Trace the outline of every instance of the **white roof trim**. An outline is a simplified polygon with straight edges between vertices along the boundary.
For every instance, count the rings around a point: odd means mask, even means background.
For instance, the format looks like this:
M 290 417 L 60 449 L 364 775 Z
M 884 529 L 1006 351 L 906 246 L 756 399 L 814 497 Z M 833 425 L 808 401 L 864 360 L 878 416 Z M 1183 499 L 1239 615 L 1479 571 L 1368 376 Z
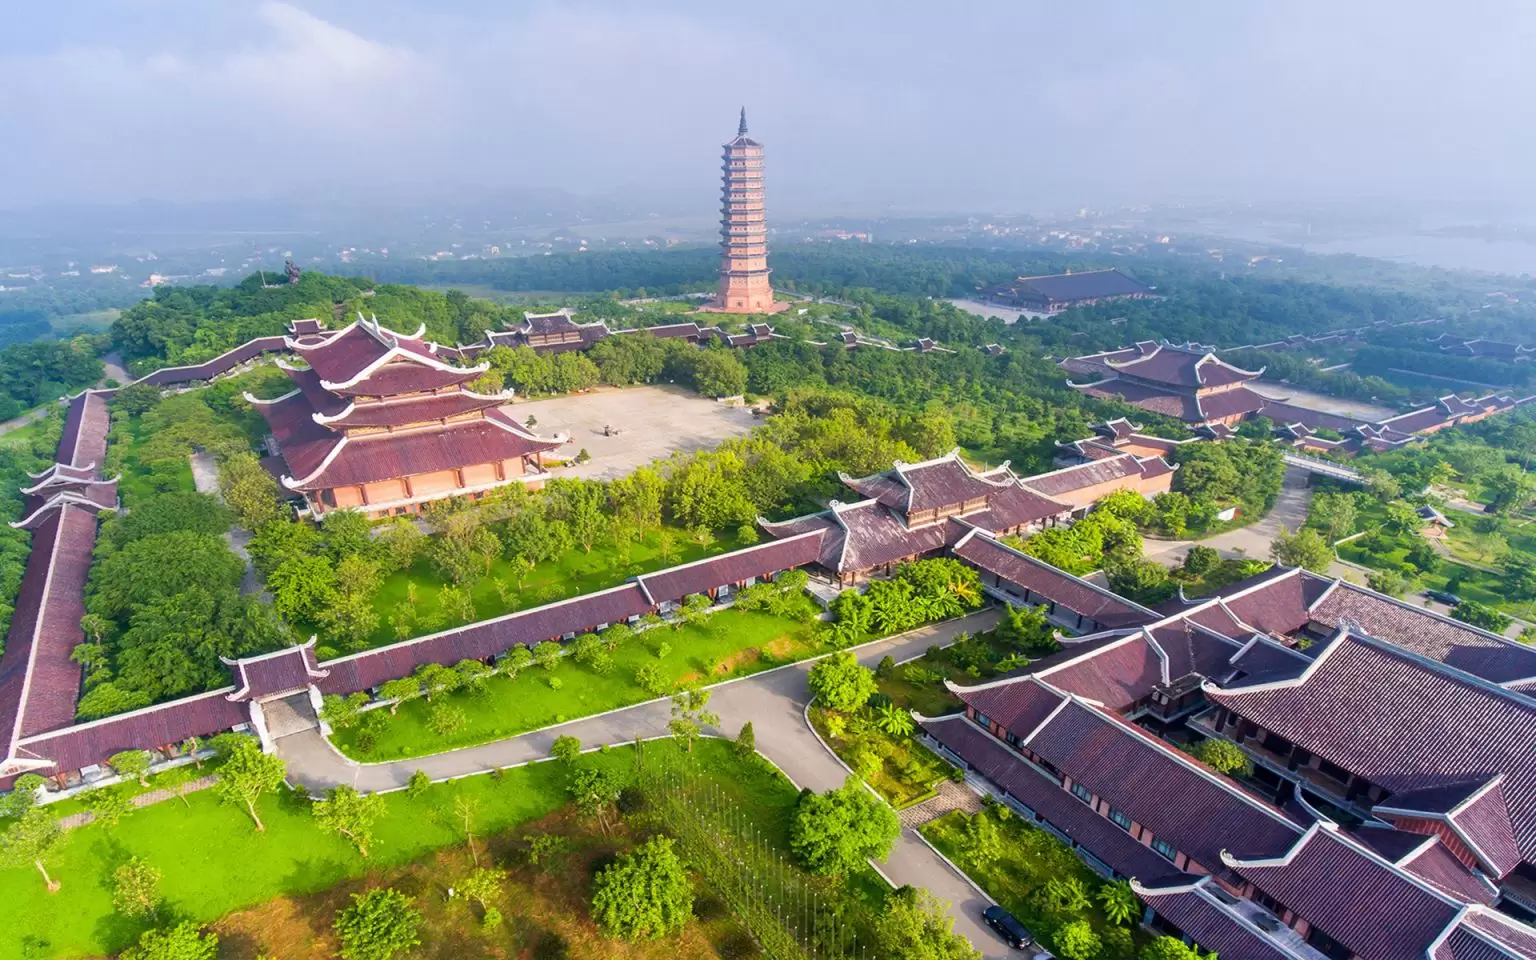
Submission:
M 326 470 L 347 444 L 351 438 L 343 433 L 318 466 L 309 474 L 301 479 L 288 476 L 283 477 L 281 483 L 288 489 L 297 490 L 302 486 L 311 482 Z
M 241 394 L 246 401 L 254 406 L 264 406 L 277 404 L 292 398 L 302 392 L 299 388 L 296 388 L 275 398 L 268 400 L 258 398 L 248 391 L 245 391 Z
M 438 360 L 395 345 L 352 377 L 343 381 L 320 380 L 320 384 L 323 389 L 334 391 L 352 388 L 366 380 L 386 364 L 394 360 L 403 359 L 435 371 L 457 374 L 483 374 L 491 368 L 489 362 L 483 362 L 473 367 L 455 367 Z

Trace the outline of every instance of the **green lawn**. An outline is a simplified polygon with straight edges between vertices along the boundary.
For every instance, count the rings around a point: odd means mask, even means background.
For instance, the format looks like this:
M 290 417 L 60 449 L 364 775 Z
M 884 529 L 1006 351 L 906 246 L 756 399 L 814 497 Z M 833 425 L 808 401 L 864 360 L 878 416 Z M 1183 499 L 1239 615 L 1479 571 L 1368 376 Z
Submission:
M 818 651 L 809 626 L 765 613 L 726 610 L 704 622 L 676 630 L 664 626 L 639 633 L 613 654 L 614 668 L 603 676 L 566 658 L 552 672 L 539 667 L 526 667 L 511 679 L 500 675 L 489 680 L 483 694 L 459 692 L 435 698 L 461 708 L 469 720 L 465 728 L 444 738 L 426 727 L 430 704 L 422 698 L 402 704 L 370 750 L 360 749 L 357 729 L 339 731 L 334 740 L 339 749 L 355 759 L 377 761 L 424 755 L 499 739 L 560 722 L 642 702 L 653 697 L 635 683 L 635 673 L 644 663 L 658 663 L 673 683 L 716 682 L 798 660 Z M 664 660 L 655 656 L 662 643 L 671 646 Z M 560 680 L 560 689 L 550 687 L 551 678 Z
M 141 856 L 163 872 L 161 888 L 173 914 L 206 923 L 230 911 L 281 895 L 320 891 L 372 867 L 405 864 L 437 848 L 463 843 L 453 812 L 455 799 L 466 796 L 476 804 L 474 826 L 478 838 L 501 832 L 565 806 L 567 770 L 554 761 L 436 785 L 418 800 L 399 793 L 386 795 L 387 814 L 377 825 L 372 858 L 365 861 L 346 842 L 316 829 L 307 801 L 290 794 L 266 797 L 258 806 L 268 830 L 258 834 L 241 809 L 222 804 L 210 790 L 187 796 L 187 805 L 171 800 L 130 813 L 114 828 L 92 825 L 68 832 L 48 859 L 49 870 L 63 885 L 59 893 L 49 894 L 33 867 L 0 869 L 0 903 L 4 904 L 7 935 L 0 938 L 0 960 L 91 955 L 118 951 L 134 940 L 143 927 L 112 912 L 110 873 L 130 856 Z M 696 745 L 692 760 L 726 797 L 734 800 L 770 841 L 784 848 L 797 792 L 765 763 L 739 760 L 723 741 L 707 740 Z M 589 754 L 582 761 L 608 768 L 627 781 L 634 771 L 633 747 Z M 677 751 L 669 741 L 645 744 L 645 751 Z
M 827 719 L 838 715 L 819 707 L 812 707 L 810 717 L 816 732 L 845 763 L 857 772 L 870 756 L 880 761 L 863 779 L 894 807 L 901 809 L 929 798 L 940 780 L 950 775 L 951 766 L 910 737 L 889 735 L 874 727 L 867 717 L 845 717 L 843 735 L 836 737 L 830 736 Z
M 956 810 L 919 828 L 923 836 L 1020 921 L 1047 947 L 1056 927 L 1073 920 L 1087 918 L 1101 937 L 1109 926 L 1092 895 L 1106 882 L 1084 864 L 1069 847 L 1044 830 L 1030 824 L 1011 812 L 999 825 L 1003 840 L 1001 857 L 981 864 L 968 853 L 964 837 L 968 814 Z M 1050 916 L 1037 907 L 1031 895 L 1051 879 L 1076 879 L 1090 896 L 1090 908 L 1079 916 Z M 1132 933 L 1139 943 L 1147 938 L 1139 930 Z
M 653 532 L 631 547 L 627 564 L 612 543 L 596 544 L 590 553 L 576 546 L 556 561 L 541 563 L 523 579 L 521 591 L 512 565 L 503 556 L 494 560 L 488 573 L 470 586 L 477 621 L 620 585 L 633 576 L 700 559 L 741 548 L 733 539 L 719 539 L 704 547 L 680 530 L 670 530 L 673 551 L 664 559 L 660 554 L 661 533 Z M 428 559 L 419 560 L 408 570 L 395 572 L 384 579 L 373 601 L 381 622 L 365 645 L 371 648 L 397 642 L 402 638 L 391 623 L 391 617 L 402 620 L 411 628 L 407 636 L 420 636 L 464 622 L 459 616 L 443 608 L 439 597 L 447 581 Z M 315 625 L 308 625 L 309 632 L 326 633 Z M 498 580 L 506 591 L 505 603 Z
M 1523 601 L 1510 599 L 1508 589 L 1500 576 L 1442 559 L 1438 571 L 1421 575 L 1418 581 L 1421 589 L 1450 590 L 1465 600 L 1477 601 L 1512 616 L 1527 620 L 1536 619 L 1536 601 Z M 1407 548 L 1400 547 L 1386 554 L 1375 554 L 1358 547 L 1354 541 L 1339 547 L 1339 556 L 1354 563 L 1378 569 L 1395 569 L 1406 560 Z M 1457 575 L 1460 582 L 1452 587 L 1452 575 Z

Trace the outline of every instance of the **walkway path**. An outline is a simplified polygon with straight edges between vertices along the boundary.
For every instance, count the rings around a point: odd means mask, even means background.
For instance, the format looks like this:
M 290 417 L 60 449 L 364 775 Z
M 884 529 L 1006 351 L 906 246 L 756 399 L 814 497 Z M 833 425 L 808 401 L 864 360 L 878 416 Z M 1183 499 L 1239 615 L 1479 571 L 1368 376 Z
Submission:
M 401 788 L 418 768 L 434 779 L 459 777 L 547 758 L 557 735 L 576 736 L 585 747 L 628 743 L 639 737 L 667 737 L 670 703 L 662 699 L 479 746 L 391 763 L 359 764 L 343 758 L 315 729 L 276 740 L 276 751 L 288 764 L 289 778 L 316 792 L 345 783 L 367 792 Z M 840 786 L 849 773 L 805 724 L 804 711 L 809 702 L 806 678 L 811 663 L 802 662 L 715 686 L 710 705 L 721 717 L 720 732 L 733 736 L 747 720 L 753 723 L 758 749 L 800 787 L 822 791 Z M 988 959 L 1009 957 L 1007 949 L 980 920 L 980 913 L 989 903 L 909 830 L 904 830 L 888 860 L 880 867 L 893 883 L 924 887 L 952 904 L 956 930 L 976 944 Z M 898 661 L 920 655 L 931 645 L 949 643 L 960 633 L 988 629 L 1000 614 L 991 608 L 961 619 L 923 628 L 858 648 L 858 660 L 871 668 L 886 654 Z
M 217 782 L 217 776 L 210 774 L 185 783 L 178 788 L 165 788 L 149 791 L 130 798 L 131 805 L 136 808 L 140 808 L 210 788 Z M 68 830 L 89 824 L 97 818 L 94 812 L 88 810 L 61 818 L 58 820 L 61 829 Z
M 241 526 L 235 525 L 223 536 L 230 548 L 245 564 L 240 590 L 242 596 L 262 593 L 263 585 L 255 570 L 248 551 L 251 534 Z M 218 467 L 213 455 L 205 451 L 198 451 L 190 455 L 191 470 L 193 474 L 195 489 L 200 493 L 208 494 L 222 501 L 218 480 Z M 270 600 L 270 596 L 263 594 L 264 599 Z
M 1284 484 L 1273 509 L 1264 517 L 1253 524 L 1199 541 L 1179 540 L 1174 541 L 1144 540 L 1144 555 L 1170 567 L 1181 563 L 1189 547 L 1198 544 L 1215 548 L 1225 557 L 1243 556 L 1258 559 L 1268 559 L 1270 544 L 1282 526 L 1291 531 L 1297 530 L 1306 520 L 1312 492 L 1307 485 L 1307 475 L 1299 470 L 1287 469 Z
M 946 780 L 939 784 L 937 795 L 923 802 L 898 811 L 898 817 L 903 827 L 914 829 L 957 810 L 970 814 L 978 813 L 982 807 L 981 797 L 968 786 Z

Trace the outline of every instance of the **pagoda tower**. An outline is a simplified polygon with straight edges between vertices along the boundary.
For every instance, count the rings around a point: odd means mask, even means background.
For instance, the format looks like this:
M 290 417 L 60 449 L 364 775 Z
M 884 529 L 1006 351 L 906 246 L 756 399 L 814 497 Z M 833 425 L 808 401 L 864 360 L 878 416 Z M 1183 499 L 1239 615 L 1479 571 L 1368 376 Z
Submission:
M 716 297 L 705 310 L 741 314 L 768 314 L 784 308 L 787 304 L 775 304 L 769 278 L 763 180 L 763 145 L 749 137 L 743 106 L 737 136 L 725 144 L 723 150 L 723 170 L 720 278 Z

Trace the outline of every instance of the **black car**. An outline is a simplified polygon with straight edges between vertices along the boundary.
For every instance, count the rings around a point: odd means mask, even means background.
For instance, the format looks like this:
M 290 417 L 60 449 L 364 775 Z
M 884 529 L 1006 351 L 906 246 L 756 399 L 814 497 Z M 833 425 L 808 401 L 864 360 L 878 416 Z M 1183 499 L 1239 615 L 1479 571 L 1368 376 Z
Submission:
M 1024 949 L 1034 944 L 1030 931 L 1016 918 L 999 906 L 994 905 L 987 908 L 983 913 L 983 919 L 1009 946 L 1018 949 Z
M 1453 607 L 1462 603 L 1462 599 L 1456 595 L 1445 591 L 1435 590 L 1427 590 L 1425 595 L 1431 599 Z

